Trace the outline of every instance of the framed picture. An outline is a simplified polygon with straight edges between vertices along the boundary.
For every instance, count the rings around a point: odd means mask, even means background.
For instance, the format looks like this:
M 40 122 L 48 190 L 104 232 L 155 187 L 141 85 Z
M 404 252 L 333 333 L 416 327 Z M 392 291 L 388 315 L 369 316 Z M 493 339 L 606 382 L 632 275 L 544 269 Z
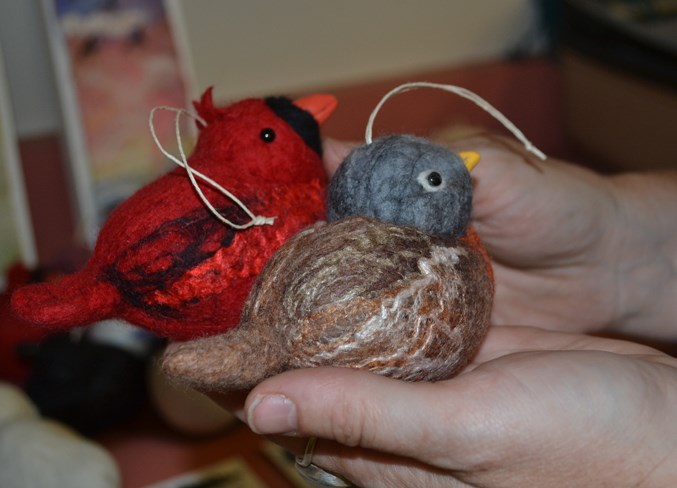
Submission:
M 0 272 L 0 289 L 4 288 L 4 279 L 6 268 L 15 262 L 21 261 L 27 266 L 34 266 L 37 261 L 36 250 L 20 161 L 12 114 L 8 83 L 6 78 L 2 51 L 0 45 Z
M 47 33 L 49 38 L 65 124 L 65 130 L 82 230 L 86 241 L 92 243 L 100 226 L 112 208 L 140 187 L 166 170 L 170 164 L 154 144 L 149 128 L 149 113 L 154 106 L 187 107 L 185 86 L 163 0 L 92 1 L 88 0 L 42 0 Z M 172 147 L 174 129 L 172 117 L 165 117 L 155 123 L 155 132 L 166 147 Z

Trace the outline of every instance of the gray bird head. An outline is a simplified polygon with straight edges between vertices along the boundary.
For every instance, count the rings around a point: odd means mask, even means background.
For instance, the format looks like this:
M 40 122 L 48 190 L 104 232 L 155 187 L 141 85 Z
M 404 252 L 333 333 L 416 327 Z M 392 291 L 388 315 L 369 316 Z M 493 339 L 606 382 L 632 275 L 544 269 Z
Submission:
M 470 218 L 472 199 L 472 187 L 470 174 L 462 158 L 448 149 L 424 139 L 408 135 L 395 135 L 381 138 L 353 150 L 342 163 L 330 182 L 328 192 L 328 220 L 332 221 L 353 215 L 362 215 L 398 225 L 415 227 L 434 235 L 457 237 L 465 234 Z

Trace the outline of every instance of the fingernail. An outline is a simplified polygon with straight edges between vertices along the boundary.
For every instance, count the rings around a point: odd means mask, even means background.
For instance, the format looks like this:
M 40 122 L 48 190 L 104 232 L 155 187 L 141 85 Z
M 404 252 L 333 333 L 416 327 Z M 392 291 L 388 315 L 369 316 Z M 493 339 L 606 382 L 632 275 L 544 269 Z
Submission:
M 297 429 L 297 414 L 296 407 L 293 402 L 283 395 L 265 395 L 255 399 L 248 411 L 247 416 L 247 422 L 252 431 L 258 434 L 294 434 Z

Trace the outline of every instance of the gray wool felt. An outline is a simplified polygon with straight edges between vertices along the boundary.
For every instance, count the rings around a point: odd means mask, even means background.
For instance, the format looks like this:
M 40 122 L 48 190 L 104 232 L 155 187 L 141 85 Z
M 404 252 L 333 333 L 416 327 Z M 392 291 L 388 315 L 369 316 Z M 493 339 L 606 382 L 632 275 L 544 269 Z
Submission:
M 353 150 L 342 163 L 330 182 L 328 190 L 328 221 L 334 221 L 353 215 L 362 215 L 398 225 L 416 227 L 431 234 L 449 237 L 457 237 L 465 234 L 470 218 L 472 199 L 472 188 L 471 177 L 461 157 L 448 149 L 422 138 L 409 135 L 393 135 L 377 139 Z M 441 175 L 441 183 L 437 185 L 427 183 L 428 176 L 433 172 Z M 434 174 L 430 179 L 434 183 L 440 181 Z

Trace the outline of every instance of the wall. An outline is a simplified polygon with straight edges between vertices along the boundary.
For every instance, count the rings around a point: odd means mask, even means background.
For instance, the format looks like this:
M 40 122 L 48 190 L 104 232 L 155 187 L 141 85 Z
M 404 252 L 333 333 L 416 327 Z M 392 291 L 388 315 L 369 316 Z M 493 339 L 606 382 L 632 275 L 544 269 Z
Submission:
M 534 29 L 536 8 L 531 0 L 428 0 L 424 3 L 405 0 L 354 0 L 328 1 L 306 0 L 227 2 L 220 0 L 170 0 L 176 28 L 187 42 L 186 55 L 193 98 L 209 85 L 215 85 L 216 98 L 235 99 L 245 96 L 305 90 L 318 86 L 333 86 L 348 82 L 361 82 L 401 74 L 504 56 L 517 48 Z

